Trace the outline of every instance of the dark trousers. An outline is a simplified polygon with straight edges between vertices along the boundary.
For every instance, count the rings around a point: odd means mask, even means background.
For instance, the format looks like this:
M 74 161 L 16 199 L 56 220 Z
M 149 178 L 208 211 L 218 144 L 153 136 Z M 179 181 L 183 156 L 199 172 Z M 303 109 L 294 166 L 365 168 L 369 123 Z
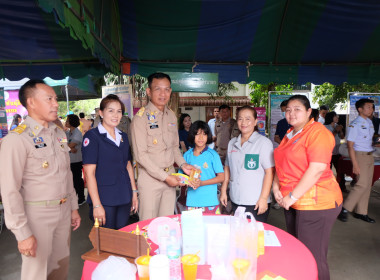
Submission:
M 84 191 L 84 182 L 82 176 L 82 162 L 78 162 L 74 163 L 71 163 L 70 166 L 73 176 L 73 181 L 74 187 L 78 196 L 78 201 L 81 202 L 85 200 Z
M 330 164 L 330 168 L 331 170 L 333 165 L 334 166 L 338 174 L 338 170 L 339 160 L 341 156 L 342 155 L 338 154 L 336 155 L 332 155 L 331 161 Z M 342 192 L 346 192 L 347 190 L 345 184 L 345 174 L 341 174 L 341 178 L 337 178 L 338 182 L 339 180 L 339 185 L 341 189 Z
M 269 215 L 270 208 L 270 204 L 268 204 L 268 208 L 266 212 L 262 214 L 258 215 L 258 210 L 254 210 L 255 206 L 256 205 L 238 205 L 234 203 L 231 200 L 232 204 L 232 211 L 233 215 L 234 213 L 239 206 L 245 207 L 246 208 L 245 212 L 249 212 L 252 213 L 256 220 L 257 221 L 266 223 Z
M 130 201 L 130 203 L 122 205 L 116 206 L 103 206 L 106 216 L 106 223 L 103 227 L 117 230 L 122 228 L 128 225 L 128 221 L 130 216 L 131 207 L 132 203 Z M 90 219 L 94 222 L 93 211 L 93 206 L 91 203 L 89 206 L 89 215 Z
M 287 229 L 287 231 L 301 241 L 312 253 L 316 261 L 318 269 L 319 280 L 330 280 L 329 269 L 327 259 L 328 245 L 332 228 L 342 208 L 342 205 L 332 209 L 322 210 L 296 210 L 292 208 L 288 210 L 284 210 Z

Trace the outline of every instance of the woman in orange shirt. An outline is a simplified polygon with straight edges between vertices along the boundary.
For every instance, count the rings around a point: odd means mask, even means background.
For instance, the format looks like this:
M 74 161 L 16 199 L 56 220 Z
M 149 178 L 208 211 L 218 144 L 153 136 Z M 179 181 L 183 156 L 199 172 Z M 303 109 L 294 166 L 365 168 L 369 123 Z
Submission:
M 311 115 L 310 103 L 306 96 L 294 95 L 288 101 L 285 115 L 288 123 L 294 127 L 289 129 L 278 148 L 274 152 L 276 172 L 273 185 L 273 192 L 276 200 L 284 209 L 287 231 L 301 241 L 310 249 L 316 260 L 318 268 L 319 279 L 330 279 L 327 258 L 328 246 L 331 230 L 336 219 L 341 210 L 343 200 L 341 191 L 329 166 L 333 149 L 335 145 L 334 137 L 321 123 L 315 122 Z

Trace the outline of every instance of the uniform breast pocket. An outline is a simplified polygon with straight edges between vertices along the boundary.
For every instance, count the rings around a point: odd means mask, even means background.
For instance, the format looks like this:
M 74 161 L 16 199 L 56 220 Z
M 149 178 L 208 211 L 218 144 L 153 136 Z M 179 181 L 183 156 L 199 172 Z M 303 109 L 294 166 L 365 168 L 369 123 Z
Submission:
M 52 149 L 48 147 L 45 147 L 41 148 L 36 148 L 30 155 L 26 163 L 25 172 L 26 173 L 38 175 L 42 175 L 55 169 L 54 153 Z
M 147 132 L 148 136 L 147 140 L 148 144 L 147 142 L 148 147 L 154 147 L 162 142 L 162 132 L 161 128 L 150 128 L 148 125 Z
M 70 161 L 69 152 L 70 150 L 67 145 L 61 144 L 60 148 L 58 149 L 57 150 L 57 154 L 59 158 L 58 159 L 59 168 L 68 168 L 70 165 Z M 80 150 L 80 145 L 79 148 Z

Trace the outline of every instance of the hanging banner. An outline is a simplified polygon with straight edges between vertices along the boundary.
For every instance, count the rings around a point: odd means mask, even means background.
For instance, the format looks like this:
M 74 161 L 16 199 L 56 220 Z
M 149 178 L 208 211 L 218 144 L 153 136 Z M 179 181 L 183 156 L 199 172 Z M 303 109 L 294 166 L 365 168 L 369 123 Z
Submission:
M 131 119 L 133 116 L 133 103 L 132 86 L 130 85 L 115 85 L 113 86 L 103 86 L 102 89 L 102 98 L 110 94 L 114 94 L 118 96 L 120 100 L 124 103 L 126 111 L 126 112 Z
M 265 107 L 255 107 L 255 109 L 257 112 L 257 117 L 258 123 L 257 121 L 258 131 L 261 135 L 266 136 L 265 134 L 266 122 L 266 111 Z
M 173 92 L 189 92 L 210 93 L 218 93 L 218 73 L 194 73 L 172 72 L 165 72 L 170 76 L 171 80 L 171 86 Z
M 0 88 L 0 140 L 8 134 L 7 116 L 6 112 L 5 103 L 4 89 L 2 88 Z
M 17 90 L 6 90 L 5 92 L 4 90 L 5 101 L 5 105 L 7 114 L 7 118 L 8 128 L 10 129 L 11 124 L 13 120 L 13 116 L 18 113 L 22 118 L 27 115 L 28 115 L 27 109 L 20 104 L 18 93 L 20 92 Z
M 374 115 L 379 118 L 380 100 L 380 93 L 359 93 L 355 92 L 357 93 L 348 93 L 349 97 L 349 104 L 350 104 L 349 108 L 347 125 L 351 123 L 358 115 L 355 105 L 358 100 L 366 98 L 366 99 L 370 99 L 374 101 L 375 108 Z

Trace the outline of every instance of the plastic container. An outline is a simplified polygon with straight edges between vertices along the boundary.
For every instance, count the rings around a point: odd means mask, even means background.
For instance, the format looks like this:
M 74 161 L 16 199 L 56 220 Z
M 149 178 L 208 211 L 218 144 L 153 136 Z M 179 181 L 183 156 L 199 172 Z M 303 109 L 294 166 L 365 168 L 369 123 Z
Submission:
M 181 248 L 180 241 L 177 237 L 176 230 L 175 231 L 174 229 L 170 231 L 170 235 L 166 248 L 166 252 L 169 259 L 170 267 L 170 280 L 181 280 Z
M 162 254 L 159 254 L 154 256 L 150 259 L 149 266 L 149 280 L 168 280 L 170 279 L 170 275 L 169 260 L 167 256 Z

